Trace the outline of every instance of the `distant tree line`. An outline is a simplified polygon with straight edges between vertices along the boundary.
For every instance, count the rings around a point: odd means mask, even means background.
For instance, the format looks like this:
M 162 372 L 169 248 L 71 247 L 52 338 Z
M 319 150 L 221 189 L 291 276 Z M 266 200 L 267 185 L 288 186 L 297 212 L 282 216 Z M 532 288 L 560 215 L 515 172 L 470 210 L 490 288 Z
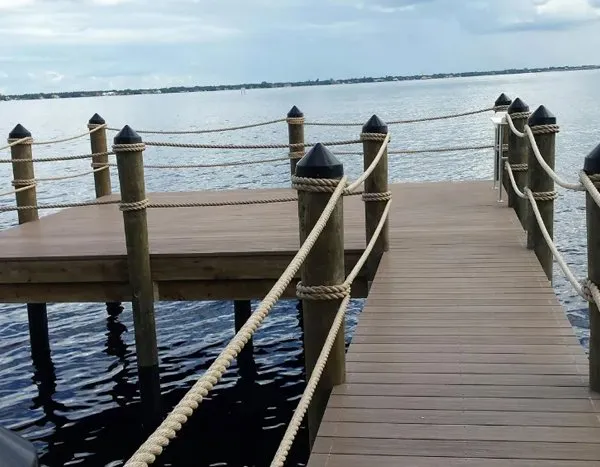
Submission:
M 339 84 L 351 84 L 381 82 L 452 78 L 533 73 L 560 71 L 571 71 L 600 69 L 600 65 L 582 65 L 580 66 L 568 66 L 556 67 L 511 69 L 488 71 L 478 71 L 454 73 L 439 73 L 428 75 L 389 76 L 375 78 L 369 77 L 342 79 L 311 80 L 291 82 L 276 82 L 246 83 L 231 85 L 194 86 L 177 86 L 149 89 L 130 89 L 95 91 L 75 91 L 51 93 L 32 93 L 13 95 L 0 95 L 0 101 L 87 97 L 104 96 L 113 96 L 151 94 L 160 94 L 194 92 L 204 92 L 247 89 L 258 89 L 309 86 L 321 86 Z

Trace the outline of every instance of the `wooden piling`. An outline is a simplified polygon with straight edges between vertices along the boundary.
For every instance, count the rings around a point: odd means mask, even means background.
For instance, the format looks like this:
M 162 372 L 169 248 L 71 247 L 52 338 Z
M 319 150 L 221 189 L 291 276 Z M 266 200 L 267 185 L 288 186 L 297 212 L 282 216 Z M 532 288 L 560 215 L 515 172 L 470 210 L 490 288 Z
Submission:
M 527 178 L 527 164 L 529 148 L 529 142 L 526 137 L 522 139 L 516 135 L 508 127 L 508 161 L 511 165 L 517 186 L 522 192 L 526 184 Z M 525 125 L 529 116 L 529 107 L 520 98 L 516 98 L 509 107 L 507 112 L 513 120 L 513 124 L 518 131 L 524 131 Z M 508 206 L 513 207 L 524 229 L 528 228 L 527 227 L 526 219 L 527 215 L 527 200 L 518 197 L 510 185 L 508 192 Z M 505 178 L 509 178 L 507 173 Z
M 553 236 L 554 202 L 553 196 L 554 190 L 554 181 L 542 167 L 534 154 L 533 150 L 529 147 L 527 185 L 534 194 L 547 194 L 548 196 L 537 200 L 538 207 L 545 225 L 551 237 Z M 540 106 L 530 117 L 528 121 L 543 159 L 553 170 L 555 165 L 555 146 L 556 132 L 538 132 L 539 127 L 543 125 L 556 125 L 556 118 L 545 106 Z M 552 282 L 553 276 L 553 254 L 543 236 L 536 219 L 531 204 L 527 203 L 528 209 L 527 248 L 533 249 L 548 279 Z
M 290 148 L 290 167 L 292 177 L 295 173 L 297 162 L 304 156 L 304 114 L 299 110 L 297 106 L 293 106 L 287 115 L 288 133 Z M 295 144 L 300 144 L 303 146 L 292 146 Z
M 153 424 L 160 413 L 160 388 L 157 344 L 154 311 L 154 286 L 151 275 L 148 236 L 145 185 L 144 181 L 143 148 L 142 139 L 130 126 L 126 126 L 115 136 L 113 149 L 116 154 L 121 196 L 128 264 L 130 285 L 132 292 L 132 304 L 134 319 L 136 348 L 142 409 L 148 424 Z
M 380 221 L 388 200 L 392 198 L 388 185 L 388 154 L 386 148 L 381 159 L 374 170 L 364 183 L 365 220 L 366 234 L 366 245 L 370 241 Z M 371 134 L 387 136 L 388 126 L 378 117 L 374 114 L 362 128 L 364 171 L 370 166 L 376 157 L 383 143 L 383 139 L 367 136 Z M 389 249 L 389 222 L 387 219 L 383 228 L 367 261 L 367 273 L 369 282 L 373 280 L 383 253 Z
M 12 166 L 14 179 L 13 184 L 16 189 L 31 185 L 31 188 L 16 193 L 16 206 L 37 206 L 37 196 L 35 182 L 34 165 L 32 159 L 32 139 L 12 146 L 11 151 Z M 28 303 L 27 307 L 31 352 L 34 362 L 49 359 L 50 353 L 49 334 L 48 330 L 47 307 L 45 303 Z M 18 224 L 37 221 L 39 218 L 37 209 L 18 210 Z M 8 143 L 25 138 L 31 138 L 31 133 L 19 123 L 9 134 Z M 26 162 L 15 162 L 18 160 Z
M 251 300 L 234 300 L 234 320 L 235 332 L 237 333 L 251 316 L 252 313 Z M 242 376 L 251 374 L 253 367 L 253 347 L 252 336 L 248 341 L 237 357 L 238 365 Z
M 495 178 L 497 180 L 501 180 L 504 190 L 508 193 L 510 182 L 504 168 L 504 162 L 499 159 L 499 152 L 501 152 L 503 156 L 507 155 L 506 151 L 502 151 L 503 148 L 508 146 L 508 138 L 510 130 L 508 127 L 507 123 L 503 123 L 498 126 L 501 130 L 502 134 L 501 140 L 497 141 L 498 147 L 496 150 L 496 154 L 494 168 Z M 506 112 L 513 101 L 503 92 L 496 100 L 494 104 L 494 112 Z M 498 188 L 502 190 L 502 187 Z
M 91 133 L 90 134 L 91 149 L 92 153 L 92 162 L 95 169 L 104 164 L 108 164 L 109 160 L 107 152 L 106 128 L 102 127 Z M 94 173 L 95 190 L 97 199 L 98 198 L 112 194 L 110 170 L 108 169 L 98 171 Z M 96 113 L 91 118 L 88 123 L 88 128 L 91 130 L 106 124 L 105 120 L 100 115 Z
M 345 280 L 344 257 L 344 241 L 343 198 L 340 198 L 326 226 L 303 264 L 301 271 L 301 281 L 303 286 L 328 286 L 341 285 Z M 299 294 L 302 299 L 305 361 L 307 379 L 310 377 L 340 305 L 341 299 L 321 300 Z M 344 327 L 342 326 L 333 347 L 308 412 L 309 437 L 311 446 L 316 436 L 331 389 L 345 381 L 345 360 Z M 343 175 L 343 165 L 322 144 L 317 144 L 297 163 L 296 176 L 301 177 L 319 179 L 340 179 Z M 300 240 L 302 244 L 322 213 L 332 194 L 298 189 L 298 204 L 300 235 Z
M 589 193 L 586 193 L 586 209 L 588 260 L 588 276 L 589 280 L 600 287 L 600 209 Z M 600 392 L 600 313 L 597 305 L 593 300 L 589 302 L 589 327 L 590 331 L 589 346 L 589 381 L 590 387 L 593 391 Z M 585 158 L 584 171 L 588 176 L 600 176 L 600 144 Z M 600 182 L 594 181 L 597 188 L 600 188 Z

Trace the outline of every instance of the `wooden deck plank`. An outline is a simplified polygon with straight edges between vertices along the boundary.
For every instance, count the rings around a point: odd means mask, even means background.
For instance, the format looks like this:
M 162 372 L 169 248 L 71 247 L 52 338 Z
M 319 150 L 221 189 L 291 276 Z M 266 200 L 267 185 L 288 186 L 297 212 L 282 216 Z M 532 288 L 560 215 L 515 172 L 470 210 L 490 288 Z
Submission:
M 390 222 L 391 235 L 390 250 L 383 256 L 347 353 L 347 382 L 334 388 L 309 461 L 309 467 L 366 467 L 372 465 L 402 467 L 581 467 L 600 466 L 600 395 L 588 390 L 588 360 L 534 254 L 525 248 L 525 236 L 513 211 L 495 201 L 492 189 L 457 183 L 444 186 L 407 185 L 396 207 Z

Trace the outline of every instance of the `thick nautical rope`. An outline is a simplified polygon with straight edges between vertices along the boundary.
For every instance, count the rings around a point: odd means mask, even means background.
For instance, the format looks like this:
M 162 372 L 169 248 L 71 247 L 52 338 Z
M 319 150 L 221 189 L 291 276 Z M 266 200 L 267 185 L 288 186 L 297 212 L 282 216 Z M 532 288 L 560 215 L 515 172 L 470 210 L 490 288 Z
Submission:
M 147 199 L 131 202 L 119 202 L 119 210 L 124 212 L 128 212 L 139 211 L 146 209 L 149 205 L 149 200 Z
M 361 141 L 383 141 L 387 138 L 387 134 L 379 133 L 361 133 L 360 136 Z
M 114 155 L 114 152 L 102 152 L 100 153 L 96 153 L 79 155 L 67 156 L 62 156 L 41 158 L 21 159 L 0 159 L 0 163 L 26 163 L 31 162 L 35 163 L 40 162 L 68 161 L 75 160 L 80 160 L 92 158 L 95 156 L 101 156 Z
M 310 147 L 314 146 L 318 143 L 303 143 L 281 144 L 242 145 L 234 144 L 221 145 L 207 144 L 184 143 L 170 142 L 145 142 L 146 146 L 167 147 L 194 149 L 222 149 L 226 150 L 247 149 L 285 149 L 305 146 Z M 325 146 L 330 146 L 349 145 L 361 143 L 363 141 L 354 139 L 355 140 L 346 140 L 326 142 L 321 143 Z
M 531 131 L 534 135 L 539 134 L 555 134 L 560 132 L 560 126 L 556 124 L 549 124 L 545 125 L 542 125 L 530 126 Z
M 527 119 L 531 116 L 531 113 L 529 112 L 517 112 L 513 113 L 510 113 L 508 114 L 512 120 Z
M 511 164 L 510 166 L 512 170 L 513 173 L 520 172 L 527 172 L 528 170 L 528 164 L 526 163 L 522 163 L 518 164 Z
M 274 162 L 288 161 L 287 157 L 283 158 L 277 158 L 256 160 L 244 161 L 236 161 L 213 164 L 144 164 L 144 168 L 151 169 L 181 169 L 204 168 L 229 167 L 255 165 Z M 116 167 L 119 165 L 115 163 L 92 163 L 91 167 L 102 167 L 107 166 L 112 167 Z
M 1 150 L 7 149 L 18 145 L 32 145 L 33 143 L 33 138 L 31 137 L 25 137 L 19 139 L 13 138 L 9 138 L 7 141 L 8 145 L 5 146 L 1 148 L 0 149 Z
M 84 207 L 97 205 L 118 204 L 121 202 L 118 200 L 96 200 L 92 201 L 83 202 L 63 203 L 58 203 L 38 205 L 16 206 L 0 206 L 0 212 L 19 211 L 25 210 L 44 209 L 57 209 L 79 207 Z
M 126 463 L 124 467 L 146 467 L 154 462 L 181 429 L 207 395 L 220 380 L 233 361 L 268 315 L 287 287 L 294 278 L 329 220 L 342 194 L 347 181 L 345 177 L 338 181 L 338 188 L 331 196 L 320 217 L 302 245 L 286 269 L 255 311 L 206 371 L 167 416 L 161 424 L 138 449 Z
M 303 156 L 304 158 L 305 152 L 303 151 L 291 151 L 289 154 L 289 159 L 301 159 Z
M 392 194 L 391 190 L 386 192 L 365 192 L 362 194 L 362 198 L 364 202 L 383 202 L 392 199 Z
M 303 117 L 287 117 L 286 120 L 287 123 L 291 125 L 301 125 L 305 123 L 305 118 Z
M 17 179 L 11 181 L 11 185 L 14 187 L 36 186 L 36 179 Z
M 496 105 L 498 106 L 494 106 L 493 109 L 494 112 L 504 112 L 508 111 L 509 105 Z
M 550 191 L 548 192 L 532 192 L 533 198 L 537 201 L 553 201 L 557 199 L 558 197 L 558 192 L 554 191 Z
M 292 188 L 298 191 L 302 191 L 326 193 L 332 193 L 336 188 L 339 184 L 339 179 L 324 179 L 314 178 L 300 177 L 293 175 L 291 179 L 292 183 Z
M 146 144 L 142 142 L 142 143 L 120 144 L 113 144 L 112 149 L 113 147 L 113 152 L 117 153 L 122 152 L 140 152 L 145 150 L 146 148 Z
M 306 286 L 300 280 L 296 287 L 296 296 L 301 299 L 318 301 L 342 299 L 350 294 L 351 284 L 344 283 L 337 285 L 326 285 Z
M 49 145 L 61 143 L 70 141 L 78 139 L 89 135 L 101 129 L 106 127 L 106 124 L 100 124 L 90 129 L 86 132 L 78 134 L 74 136 L 57 139 L 53 140 L 43 141 L 35 141 L 31 144 L 38 145 Z
M 278 119 L 262 122 L 253 123 L 245 125 L 201 130 L 181 130 L 183 131 L 175 130 L 174 131 L 168 130 L 135 130 L 139 134 L 154 134 L 175 135 L 198 134 L 214 133 L 232 131 L 263 126 L 269 125 L 286 121 L 285 117 Z M 119 128 L 108 127 L 107 129 L 113 131 L 120 131 Z

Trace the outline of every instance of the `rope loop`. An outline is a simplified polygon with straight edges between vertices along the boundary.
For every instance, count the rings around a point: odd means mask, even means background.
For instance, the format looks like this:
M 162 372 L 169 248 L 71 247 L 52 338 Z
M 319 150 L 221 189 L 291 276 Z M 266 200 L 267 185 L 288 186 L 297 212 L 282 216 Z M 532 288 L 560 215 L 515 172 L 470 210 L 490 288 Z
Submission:
M 6 142 L 13 146 L 22 145 L 32 145 L 33 143 L 33 138 L 31 137 L 27 137 L 23 138 L 9 138 Z
M 529 112 L 514 112 L 516 113 L 512 113 L 508 114 L 513 121 L 515 120 L 522 119 L 527 119 L 530 117 L 531 113 Z
M 593 174 L 591 175 L 587 175 L 587 176 L 593 183 L 597 185 L 600 184 L 600 174 Z
M 588 278 L 581 280 L 580 285 L 581 283 L 581 288 L 582 296 L 585 300 L 591 303 L 595 301 L 594 300 L 591 288 L 592 288 L 593 282 Z
M 289 158 L 292 159 L 296 160 L 301 159 L 305 155 L 304 151 L 291 151 L 289 154 Z
M 145 143 L 141 142 L 143 143 L 123 144 L 115 144 L 111 147 L 115 153 L 128 152 L 139 152 L 143 151 L 147 148 L 146 147 Z
M 554 134 L 559 133 L 560 129 L 559 125 L 555 124 L 549 124 L 545 125 L 530 126 L 531 131 L 534 135 L 545 134 Z
M 16 187 L 35 186 L 36 184 L 36 180 L 34 179 L 23 179 L 21 180 L 12 180 L 11 183 L 12 186 Z
M 533 198 L 537 201 L 553 201 L 558 198 L 558 192 L 554 191 L 549 191 L 551 192 L 532 192 Z
M 383 141 L 387 138 L 387 134 L 379 133 L 361 133 L 360 138 L 361 141 Z
M 125 212 L 138 211 L 146 209 L 150 203 L 148 199 L 144 199 L 139 201 L 133 202 L 127 202 L 129 203 L 121 202 L 119 205 L 119 210 Z
M 527 172 L 528 170 L 528 165 L 527 163 L 524 163 L 520 164 L 510 164 L 510 166 L 513 172 Z
M 102 124 L 93 124 L 89 123 L 88 122 L 87 127 L 89 130 L 93 130 L 100 129 L 104 127 L 104 128 L 108 127 L 106 123 Z
M 368 193 L 366 192 L 362 194 L 362 198 L 364 202 L 383 202 L 388 201 L 392 199 L 392 194 L 391 190 L 386 192 L 382 192 Z
M 327 179 L 311 178 L 292 176 L 292 187 L 298 191 L 314 192 L 327 193 L 333 193 L 339 184 L 341 180 L 331 179 Z
M 494 112 L 505 112 L 508 110 L 509 106 L 510 105 L 497 105 L 499 106 L 494 106 L 493 109 Z
M 305 123 L 305 118 L 303 117 L 288 117 L 287 119 L 286 117 L 286 122 L 290 125 L 301 125 Z
M 351 285 L 347 283 L 336 285 L 326 286 L 328 285 L 312 286 L 306 286 L 301 283 L 303 282 L 298 282 L 296 289 L 296 294 L 298 298 L 306 300 L 321 301 L 343 299 L 350 294 Z

